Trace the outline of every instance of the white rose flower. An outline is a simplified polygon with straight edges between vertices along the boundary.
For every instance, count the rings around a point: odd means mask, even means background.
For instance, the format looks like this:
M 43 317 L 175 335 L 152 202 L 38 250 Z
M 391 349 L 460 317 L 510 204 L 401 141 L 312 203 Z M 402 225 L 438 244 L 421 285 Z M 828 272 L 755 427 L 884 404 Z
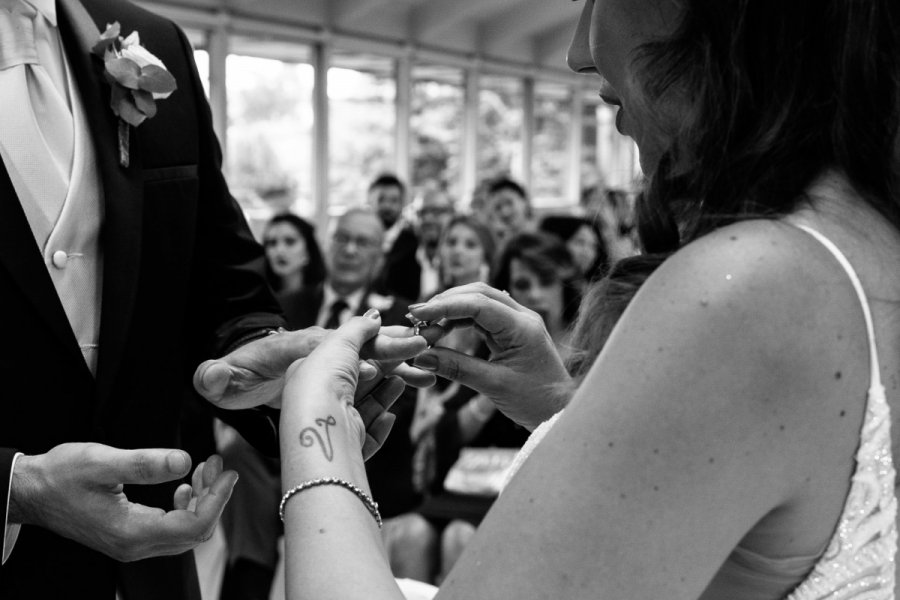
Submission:
M 149 65 L 154 65 L 166 70 L 164 63 L 157 57 L 141 46 L 137 30 L 122 40 L 121 57 L 129 59 L 136 63 L 139 67 L 143 68 Z M 172 94 L 170 93 L 154 93 L 153 98 L 157 100 L 167 98 Z

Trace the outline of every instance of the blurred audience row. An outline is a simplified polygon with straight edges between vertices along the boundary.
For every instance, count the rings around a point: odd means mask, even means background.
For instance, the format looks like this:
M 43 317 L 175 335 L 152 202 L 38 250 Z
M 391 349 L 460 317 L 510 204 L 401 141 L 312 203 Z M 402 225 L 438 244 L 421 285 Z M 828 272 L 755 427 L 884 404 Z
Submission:
M 511 178 L 498 178 L 481 185 L 466 214 L 456 211 L 450 195 L 436 188 L 426 189 L 407 207 L 407 188 L 398 177 L 385 173 L 370 184 L 366 206 L 351 209 L 337 219 L 323 253 L 312 224 L 293 214 L 279 214 L 268 223 L 263 235 L 270 280 L 292 329 L 314 326 L 334 328 L 353 316 L 377 307 L 385 325 L 407 325 L 407 306 L 458 285 L 485 282 L 508 292 L 515 301 L 539 314 L 557 345 L 565 353 L 569 326 L 574 320 L 586 282 L 603 275 L 616 260 L 634 253 L 632 204 L 627 193 L 594 187 L 583 192 L 580 215 L 549 215 L 537 222 L 526 190 Z M 502 468 L 506 455 L 493 449 L 521 447 L 528 433 L 497 411 L 491 402 L 460 385 L 443 380 L 427 391 L 408 389 L 390 410 L 398 417 L 388 441 L 367 464 L 368 479 L 385 520 L 384 539 L 395 575 L 436 583 L 445 576 L 493 501 L 495 490 L 467 488 L 464 455 L 469 463 Z M 225 462 L 241 476 L 222 521 L 229 552 L 221 600 L 267 599 L 278 559 L 277 541 L 281 533 L 276 511 L 281 492 L 278 461 L 260 455 L 235 432 L 220 424 L 216 436 Z M 438 343 L 469 355 L 487 357 L 488 350 L 475 330 L 459 328 Z

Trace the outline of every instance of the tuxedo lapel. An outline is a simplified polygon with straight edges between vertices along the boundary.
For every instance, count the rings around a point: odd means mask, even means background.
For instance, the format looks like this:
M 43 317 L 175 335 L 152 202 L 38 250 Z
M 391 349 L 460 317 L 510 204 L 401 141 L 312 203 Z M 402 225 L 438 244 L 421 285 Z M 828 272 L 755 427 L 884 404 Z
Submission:
M 79 0 L 57 0 L 59 26 L 65 50 L 84 108 L 97 157 L 104 197 L 104 219 L 101 237 L 104 258 L 98 377 L 101 400 L 108 394 L 119 365 L 127 337 L 136 295 L 139 273 L 143 204 L 142 173 L 135 128 L 131 128 L 131 146 L 130 167 L 119 165 L 118 146 L 118 122 L 110 106 L 110 88 L 103 75 L 103 61 L 91 54 L 91 48 L 101 35 L 98 26 Z

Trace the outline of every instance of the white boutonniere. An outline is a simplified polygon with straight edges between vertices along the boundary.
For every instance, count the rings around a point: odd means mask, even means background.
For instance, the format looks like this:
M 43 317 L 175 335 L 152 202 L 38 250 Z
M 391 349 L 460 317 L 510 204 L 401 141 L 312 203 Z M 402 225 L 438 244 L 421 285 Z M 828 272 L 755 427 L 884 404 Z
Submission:
M 130 164 L 129 149 L 130 127 L 136 127 L 157 113 L 156 100 L 168 98 L 177 88 L 176 81 L 159 59 L 140 45 L 139 33 L 135 31 L 123 39 L 120 34 L 121 28 L 118 22 L 109 24 L 92 49 L 93 53 L 104 61 L 105 69 L 104 74 L 111 87 L 110 107 L 119 119 L 118 135 L 120 164 L 125 168 Z

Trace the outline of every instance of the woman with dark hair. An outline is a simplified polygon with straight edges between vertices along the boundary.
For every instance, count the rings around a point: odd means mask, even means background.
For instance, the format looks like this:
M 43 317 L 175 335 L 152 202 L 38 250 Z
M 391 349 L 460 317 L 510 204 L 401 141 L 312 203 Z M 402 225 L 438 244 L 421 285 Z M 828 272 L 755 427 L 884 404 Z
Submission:
M 565 244 L 571 256 L 579 276 L 584 283 L 600 278 L 609 269 L 611 258 L 607 250 L 597 223 L 584 218 L 570 215 L 551 215 L 544 218 L 540 223 L 539 230 L 557 237 Z
M 580 318 L 588 350 L 604 347 L 576 373 L 577 388 L 564 410 L 529 439 L 527 459 L 509 483 L 441 589 L 440 598 L 651 598 L 744 600 L 894 599 L 897 540 L 895 470 L 900 451 L 891 434 L 900 413 L 900 157 L 900 4 L 895 0 L 587 0 L 568 57 L 574 71 L 600 74 L 602 99 L 619 107 L 617 129 L 636 139 L 648 183 L 638 207 L 638 228 L 644 255 L 611 274 L 625 283 L 606 290 L 627 295 L 611 305 L 591 293 Z M 378 330 L 377 316 L 352 322 L 326 341 L 287 378 L 281 424 L 290 597 L 399 599 L 400 593 L 383 565 L 360 457 L 361 436 L 372 415 L 361 418 L 343 398 L 353 388 L 357 349 Z M 532 430 L 567 402 L 551 393 L 571 382 L 538 317 L 498 290 L 475 284 L 448 291 L 410 311 L 415 319 L 479 328 L 492 351 L 487 361 L 432 348 L 415 359 L 419 366 L 479 390 L 516 421 Z M 300 445 L 296 433 L 326 415 L 333 416 L 334 461 Z M 325 477 L 351 481 L 359 493 L 329 485 L 308 490 L 308 480 Z M 616 321 L 604 342 L 609 327 L 591 328 L 595 320 Z
M 314 286 L 324 281 L 326 273 L 325 266 L 321 251 L 315 236 L 315 229 L 309 222 L 292 213 L 282 213 L 272 217 L 266 226 L 263 235 L 263 243 L 266 254 L 266 276 L 273 290 L 280 294 L 294 292 L 305 286 Z
M 565 350 L 565 342 L 568 330 L 577 313 L 580 300 L 579 277 L 571 255 L 564 244 L 557 237 L 544 233 L 520 233 L 508 240 L 498 260 L 492 284 L 496 289 L 507 290 L 516 302 L 540 315 L 551 337 L 561 350 Z

